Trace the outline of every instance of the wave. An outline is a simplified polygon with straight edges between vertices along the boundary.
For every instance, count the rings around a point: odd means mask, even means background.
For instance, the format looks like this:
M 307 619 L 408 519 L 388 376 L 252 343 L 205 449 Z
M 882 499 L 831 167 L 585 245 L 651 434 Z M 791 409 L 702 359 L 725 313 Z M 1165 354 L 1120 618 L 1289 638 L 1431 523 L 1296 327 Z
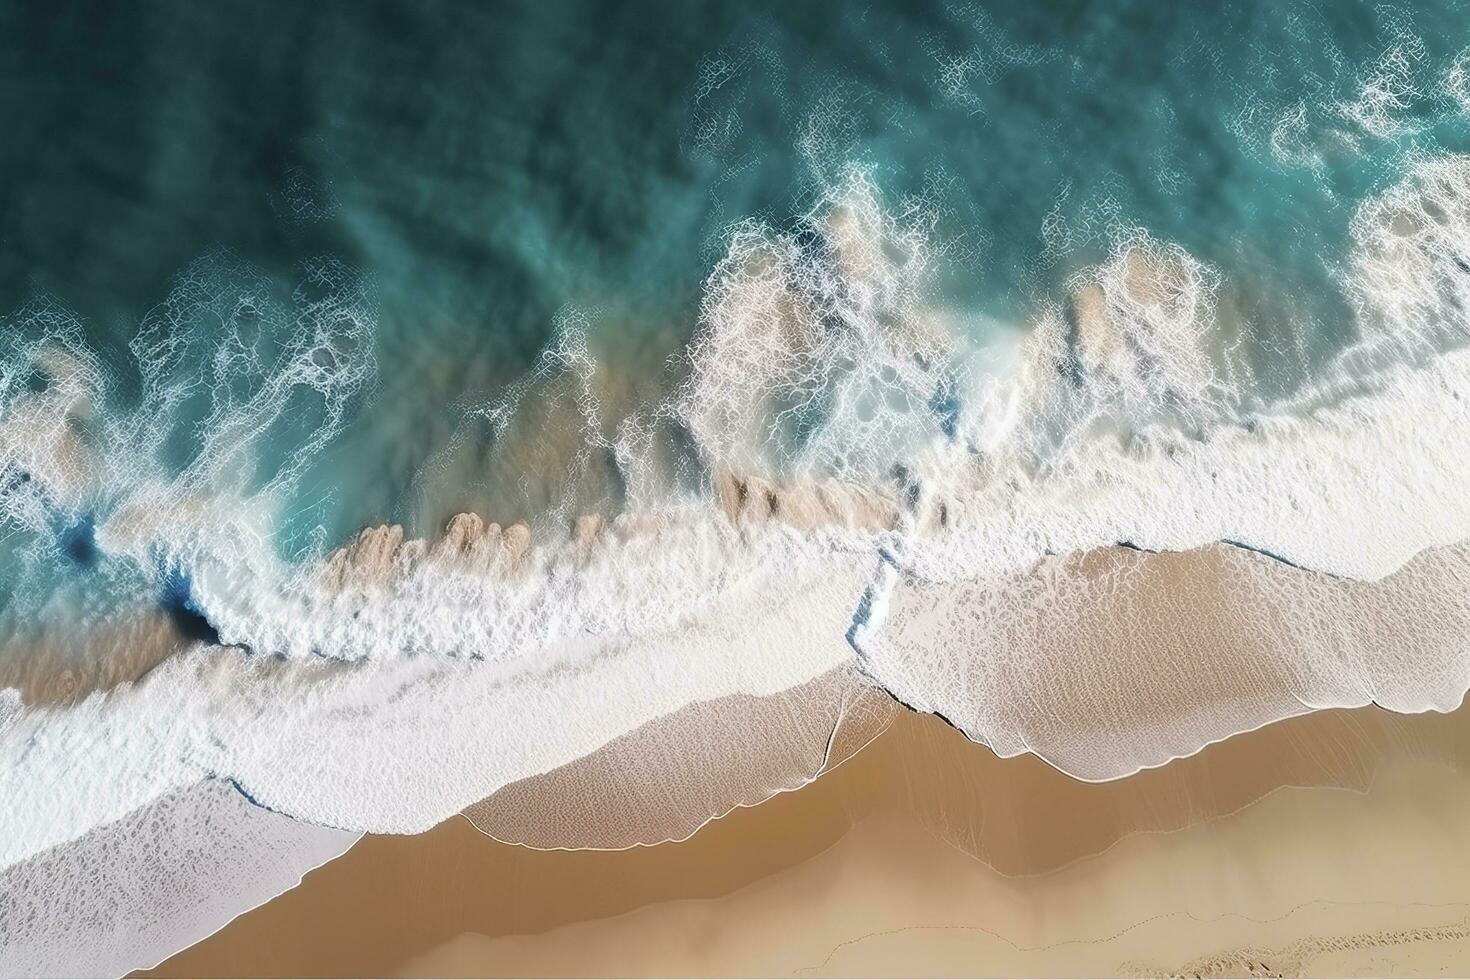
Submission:
M 580 487 L 610 468 L 623 505 L 607 513 L 551 512 L 504 527 L 464 513 L 433 541 L 392 526 L 367 528 L 346 548 L 282 547 L 291 496 L 310 461 L 336 437 L 374 377 L 371 288 L 340 263 L 313 263 L 287 298 L 218 255 L 191 269 L 134 342 L 136 379 L 114 379 L 56 306 L 21 311 L 37 341 L 7 348 L 0 430 L 6 545 L 17 558 L 16 616 L 53 615 L 82 527 L 90 582 L 120 610 L 167 600 L 196 636 L 128 682 L 49 705 L 0 696 L 0 795 L 13 802 L 0 866 L 24 860 L 208 777 L 229 778 L 258 805 L 332 828 L 416 832 L 504 787 L 560 768 L 691 706 L 788 692 L 840 671 L 852 682 L 811 689 L 817 719 L 851 695 L 854 671 L 909 705 L 935 712 L 1004 755 L 1031 750 L 1081 779 L 1115 779 L 1247 729 L 1314 708 L 1378 702 L 1403 711 L 1453 708 L 1468 688 L 1464 483 L 1470 459 L 1465 312 L 1470 281 L 1470 157 L 1423 159 L 1357 211 L 1341 286 L 1351 312 L 1351 340 L 1319 371 L 1262 383 L 1252 339 L 1269 333 L 1234 307 L 1227 276 L 1139 229 L 1122 229 L 1104 261 L 1081 268 L 1029 324 L 977 324 L 933 301 L 935 211 L 918 201 L 890 214 L 869 174 L 854 169 L 788 232 L 742 222 L 707 283 L 698 334 L 674 367 L 672 392 L 614 421 L 601 416 L 599 366 L 569 320 L 533 381 L 486 411 L 504 459 L 541 459 L 526 442 L 565 435 L 503 422 L 569 398 L 571 461 L 554 479 Z M 813 774 L 805 751 L 676 804 L 679 827 Z M 784 728 L 734 716 L 688 744 L 689 753 L 730 753 Z M 1164 553 L 1234 542 L 1176 557 L 1102 549 L 1120 542 Z M 224 327 L 208 340 L 190 326 L 203 316 Z
M 298 884 L 306 872 L 345 853 L 361 835 L 315 827 L 249 805 L 237 792 L 222 781 L 210 780 L 158 799 L 117 822 L 96 828 L 65 848 L 43 853 L 0 871 L 0 921 L 6 926 L 6 940 L 0 947 L 0 972 L 7 976 L 118 976 L 157 965 L 169 956 L 221 928 L 239 914 Z

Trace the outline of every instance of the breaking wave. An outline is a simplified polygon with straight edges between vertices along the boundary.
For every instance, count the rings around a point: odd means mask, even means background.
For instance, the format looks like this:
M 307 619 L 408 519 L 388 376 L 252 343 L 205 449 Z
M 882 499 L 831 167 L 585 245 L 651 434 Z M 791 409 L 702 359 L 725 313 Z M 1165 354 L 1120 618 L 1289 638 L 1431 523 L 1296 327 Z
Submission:
M 1085 779 L 1115 778 L 1301 709 L 1375 701 L 1401 710 L 1450 709 L 1466 691 L 1463 469 L 1470 455 L 1464 398 L 1470 159 L 1424 161 L 1358 211 L 1343 287 L 1353 310 L 1352 337 L 1324 371 L 1270 400 L 1256 387 L 1247 350 L 1253 325 L 1229 320 L 1224 275 L 1142 232 L 1129 232 L 1100 264 L 1077 271 L 1063 296 L 987 346 L 924 298 L 932 260 L 923 209 L 888 215 L 872 182 L 857 170 L 786 234 L 750 222 L 736 229 L 708 284 L 700 328 L 670 394 L 608 426 L 591 397 L 601 369 L 568 326 L 532 381 L 578 407 L 571 480 L 605 453 L 633 504 L 612 514 L 558 515 L 504 527 L 464 513 L 431 542 L 391 525 L 366 529 L 346 548 L 284 554 L 274 530 L 295 473 L 327 443 L 370 378 L 371 296 L 345 267 L 312 265 L 288 300 L 240 283 L 222 256 L 190 270 L 133 344 L 140 379 L 131 410 L 64 314 L 49 305 L 20 313 L 49 326 L 8 360 L 5 511 L 17 556 L 36 579 L 78 547 L 66 537 L 82 524 L 113 603 L 164 601 L 205 632 L 131 684 L 47 707 L 13 700 L 4 720 L 7 796 L 38 817 L 7 835 L 6 861 L 22 859 L 206 775 L 228 775 L 263 805 L 335 827 L 416 831 L 516 780 L 553 769 L 694 702 L 783 691 L 849 664 L 908 704 L 937 712 L 1004 754 L 1032 750 Z M 1158 552 L 1232 542 L 1190 566 L 1084 556 L 1119 542 Z M 201 317 L 226 326 L 207 351 L 194 351 Z

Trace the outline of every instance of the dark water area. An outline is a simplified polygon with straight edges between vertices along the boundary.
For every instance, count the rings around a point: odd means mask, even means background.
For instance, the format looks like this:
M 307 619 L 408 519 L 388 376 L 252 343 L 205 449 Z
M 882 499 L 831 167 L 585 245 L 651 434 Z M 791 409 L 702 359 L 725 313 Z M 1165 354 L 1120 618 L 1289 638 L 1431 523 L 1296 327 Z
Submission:
M 444 450 L 472 460 L 499 452 L 488 435 L 453 443 L 468 410 L 493 402 L 536 365 L 570 316 L 611 371 L 649 376 L 629 388 L 651 392 L 696 329 L 704 281 L 725 250 L 731 223 L 751 218 L 788 231 L 859 167 L 894 213 L 923 210 L 943 259 L 931 269 L 933 297 L 976 342 L 1027 326 L 1040 304 L 1065 294 L 1065 278 L 1142 230 L 1222 272 L 1233 308 L 1249 319 L 1264 383 L 1284 391 L 1351 339 L 1351 314 L 1338 286 L 1353 210 L 1418 156 L 1466 147 L 1466 117 L 1454 85 L 1470 16 L 1456 5 L 1087 3 L 969 4 L 356 3 L 15 5 L 0 13 L 0 104 L 8 135 L 0 149 L 0 301 L 12 339 L 39 335 L 45 320 L 26 313 L 39 296 L 67 311 L 108 378 L 113 411 L 136 404 L 147 379 L 135 338 L 149 317 L 192 339 L 197 374 L 239 329 L 221 296 L 270 294 L 281 323 L 338 315 L 313 299 L 313 264 L 329 258 L 353 277 L 373 363 L 342 407 L 339 429 L 304 451 L 325 410 L 291 408 L 253 464 L 256 484 L 291 468 L 294 488 L 282 529 L 287 552 L 379 520 L 416 520 L 474 502 L 475 494 L 416 505 L 416 479 Z M 176 400 L 181 432 L 159 451 L 175 471 L 199 454 L 207 406 L 194 395 Z M 506 516 L 533 513 L 553 491 L 504 490 L 494 478 Z M 174 303 L 182 281 L 212 303 Z M 199 390 L 257 383 L 217 375 Z

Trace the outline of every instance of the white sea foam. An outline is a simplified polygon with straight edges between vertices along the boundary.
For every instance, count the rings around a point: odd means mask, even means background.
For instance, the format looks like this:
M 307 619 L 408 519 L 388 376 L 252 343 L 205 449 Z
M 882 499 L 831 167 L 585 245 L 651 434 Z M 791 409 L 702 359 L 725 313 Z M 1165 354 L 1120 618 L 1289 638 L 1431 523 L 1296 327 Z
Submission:
M 1197 750 L 1202 744 L 1308 708 L 1376 702 L 1403 711 L 1448 710 L 1459 704 L 1470 681 L 1470 648 L 1465 643 L 1465 552 L 1451 545 L 1470 536 L 1463 489 L 1470 474 L 1470 355 L 1465 351 L 1470 215 L 1465 158 L 1424 162 L 1357 214 L 1347 292 L 1355 304 L 1356 338 L 1324 379 L 1302 388 L 1290 401 L 1237 422 L 1229 394 L 1241 386 L 1191 347 L 1188 339 L 1219 336 L 1199 322 L 1199 301 L 1149 301 L 1139 312 L 1111 298 L 1130 289 L 1126 275 L 1103 278 L 1100 321 L 1118 333 L 1084 348 L 1081 386 L 1097 391 L 1089 409 L 1069 408 L 1069 418 L 1100 432 L 1091 413 L 1099 403 L 1117 410 L 1118 439 L 1061 440 L 1062 452 L 1002 483 L 950 446 L 928 462 L 949 533 L 905 538 L 885 629 L 859 639 L 864 670 L 903 700 L 943 715 L 1006 755 L 1035 750 L 1077 776 L 1108 779 Z M 1024 573 L 1037 561 L 1118 540 L 1155 550 L 1182 550 L 1221 540 L 1238 542 L 1302 566 L 1369 581 L 1383 578 L 1426 549 L 1410 570 L 1364 585 L 1238 555 L 1227 592 L 1252 597 L 1253 618 L 1223 617 L 1191 634 L 1187 601 L 1158 619 L 1120 609 L 1082 629 L 1079 623 L 1128 590 L 1112 577 L 1097 581 L 1061 566 Z M 1259 665 L 1219 652 L 1215 661 L 1188 652 L 1223 631 L 1244 646 L 1266 641 Z M 1036 351 L 1044 364 L 1064 361 L 1067 346 L 1054 338 Z M 1043 369 L 1036 400 L 1056 398 Z M 1115 629 L 1127 642 L 1102 638 Z
M 304 873 L 344 853 L 361 835 L 317 827 L 250 805 L 229 785 L 213 779 L 161 798 L 116 822 L 95 828 L 80 839 L 0 870 L 0 976 L 121 976 L 137 969 L 146 969 L 219 929 L 240 913 L 296 885 Z
M 103 367 L 82 341 L 78 322 L 54 304 L 43 300 L 21 310 L 15 317 L 41 337 L 27 339 L 9 323 L 0 353 L 0 475 L 0 534 L 47 529 L 52 508 L 76 510 L 97 479 L 95 459 L 88 450 L 82 426 L 107 388 Z
M 710 492 L 605 521 L 582 520 L 571 538 L 459 518 L 440 542 L 405 541 L 400 529 L 372 528 L 344 552 L 289 563 L 271 545 L 284 487 L 335 431 L 372 371 L 362 343 L 371 305 L 342 268 L 308 270 L 327 294 L 299 296 L 302 313 L 264 317 L 283 343 L 254 347 L 245 330 L 270 303 L 192 284 L 161 316 L 175 326 L 203 310 L 233 326 L 209 356 L 180 350 L 188 331 L 150 327 L 135 346 L 144 364 L 144 413 L 103 428 L 97 464 L 115 490 L 95 534 L 106 561 L 187 576 L 189 604 L 233 647 L 196 647 L 132 684 L 67 707 L 11 707 L 0 715 L 0 793 L 16 815 L 0 841 L 0 865 L 24 859 L 210 775 L 232 777 L 259 803 L 322 825 L 416 832 L 504 785 L 561 766 L 694 701 L 783 691 L 851 661 L 907 702 L 939 712 L 1004 753 L 1034 749 L 1086 778 L 1116 777 L 1303 708 L 1378 700 L 1409 711 L 1458 704 L 1470 677 L 1455 625 L 1465 619 L 1464 560 L 1451 545 L 1470 536 L 1463 495 L 1470 464 L 1470 355 L 1465 354 L 1470 160 L 1426 160 L 1359 212 L 1343 287 L 1353 305 L 1355 343 L 1320 377 L 1301 377 L 1287 399 L 1267 403 L 1254 388 L 1241 325 L 1220 312 L 1224 275 L 1145 232 L 1114 226 L 1111 258 L 1074 276 L 1066 295 L 992 341 L 926 301 L 934 212 L 914 201 L 890 214 L 871 180 L 855 170 L 789 233 L 745 222 L 712 276 L 683 386 L 626 425 L 588 417 L 578 425 L 629 472 L 651 471 L 661 426 L 687 432 Z M 1119 581 L 1090 578 L 1050 558 L 1120 541 L 1166 551 L 1224 539 L 1332 574 L 1382 582 L 1363 586 L 1240 554 L 1231 587 L 1260 600 L 1265 620 L 1224 613 L 1211 626 L 1280 645 L 1268 669 L 1192 663 L 1189 634 L 1164 631 L 1144 693 L 1130 701 L 1130 646 L 1102 646 L 1115 659 L 1095 662 L 1034 623 L 1080 621 Z M 318 419 L 294 455 L 261 474 L 254 461 L 303 395 Z M 172 471 L 161 468 L 175 414 L 201 419 L 202 447 Z M 564 330 L 561 365 L 581 384 L 586 351 Z M 49 513 L 70 506 L 63 491 L 28 497 Z M 1124 609 L 1122 637 L 1159 628 Z M 75 398 L 23 403 L 64 417 Z
M 325 825 L 396 832 L 417 832 L 508 783 L 575 760 L 626 731 L 698 699 L 778 692 L 827 671 L 850 656 L 844 637 L 854 597 L 868 571 L 866 562 L 816 551 L 803 563 L 783 554 L 777 541 L 797 539 L 794 532 L 771 532 L 754 560 L 718 557 L 702 605 L 658 614 L 645 604 L 624 617 L 612 611 L 619 591 L 637 596 L 658 551 L 697 556 L 702 543 L 670 533 L 633 552 L 594 594 L 610 609 L 600 621 L 547 600 L 504 622 L 519 635 L 482 634 L 501 653 L 481 659 L 402 655 L 361 665 L 245 657 L 237 650 L 203 646 L 159 666 L 139 683 L 64 709 L 17 711 L 1 733 L 4 796 L 22 813 L 47 813 L 48 819 L 22 820 L 0 843 L 0 863 L 14 861 L 79 834 L 100 819 L 117 819 L 140 803 L 210 774 L 230 775 L 261 804 Z M 422 601 L 417 607 L 428 637 L 453 637 L 486 607 Z M 583 588 L 573 579 L 545 584 L 573 607 Z M 377 651 L 394 638 L 344 632 L 344 644 L 369 636 Z M 439 578 L 441 597 L 457 598 L 453 573 Z

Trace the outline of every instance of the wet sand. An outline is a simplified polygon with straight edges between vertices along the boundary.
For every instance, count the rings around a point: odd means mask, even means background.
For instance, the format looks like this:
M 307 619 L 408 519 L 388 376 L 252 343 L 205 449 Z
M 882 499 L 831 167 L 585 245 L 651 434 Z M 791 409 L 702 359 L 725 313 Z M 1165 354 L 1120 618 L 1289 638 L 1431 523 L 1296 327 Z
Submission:
M 1470 969 L 1468 834 L 1453 819 L 1470 801 L 1464 780 L 1438 793 L 1431 786 L 1443 774 L 1406 763 L 1389 771 L 1368 798 L 1328 789 L 1285 790 L 1219 826 L 1205 825 L 1171 835 L 1133 837 L 1096 859 L 1044 877 L 1004 878 L 947 847 L 913 821 L 891 814 L 865 820 L 822 855 L 721 899 L 668 901 L 612 919 L 565 926 L 540 935 L 493 938 L 468 932 L 399 966 L 402 976 L 546 975 L 963 976 L 1348 975 L 1366 968 L 1385 974 Z M 1414 836 L 1404 843 L 1382 838 L 1385 823 Z M 1402 874 L 1407 858 L 1418 873 Z
M 288 892 L 145 975 L 814 975 L 1413 974 L 1470 972 L 1470 711 L 1402 717 L 1373 708 L 1301 716 L 1209 747 L 1197 755 L 1111 783 L 1080 783 L 1031 756 L 1002 760 L 930 717 L 904 713 L 866 749 L 810 786 L 731 813 L 682 842 L 617 851 L 540 851 L 494 841 L 457 817 L 418 837 L 371 837 Z

